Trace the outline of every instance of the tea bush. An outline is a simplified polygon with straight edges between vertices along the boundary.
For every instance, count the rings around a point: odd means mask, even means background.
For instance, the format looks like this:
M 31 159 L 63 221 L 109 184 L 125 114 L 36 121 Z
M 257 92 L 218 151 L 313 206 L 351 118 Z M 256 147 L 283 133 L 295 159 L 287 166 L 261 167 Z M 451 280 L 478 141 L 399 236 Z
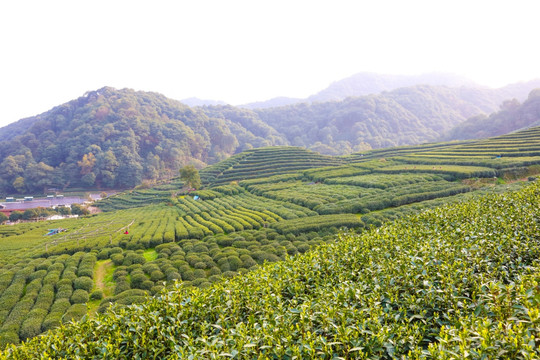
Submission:
M 241 358 L 394 358 L 431 359 L 477 358 L 534 359 L 540 356 L 535 340 L 538 330 L 540 307 L 539 265 L 540 248 L 539 233 L 540 184 L 534 183 L 520 191 L 493 195 L 428 211 L 358 235 L 343 233 L 337 242 L 320 247 L 303 255 L 265 266 L 241 276 L 197 288 L 181 286 L 132 307 L 116 308 L 104 316 L 63 327 L 42 337 L 33 338 L 23 345 L 8 347 L 2 354 L 18 360 L 46 356 L 54 358 L 67 357 L 134 358 L 159 353 L 162 358 L 215 358 L 222 356 Z M 267 244 L 265 250 L 280 248 Z

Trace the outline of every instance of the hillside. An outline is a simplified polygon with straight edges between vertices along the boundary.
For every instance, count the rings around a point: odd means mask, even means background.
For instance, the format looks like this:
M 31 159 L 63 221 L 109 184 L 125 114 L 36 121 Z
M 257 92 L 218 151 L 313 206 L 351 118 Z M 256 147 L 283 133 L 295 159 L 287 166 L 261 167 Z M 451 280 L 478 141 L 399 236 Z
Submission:
M 320 245 L 333 242 L 340 227 L 362 234 L 393 220 L 443 205 L 471 200 L 478 194 L 498 193 L 521 188 L 524 181 L 505 185 L 505 182 L 530 177 L 531 182 L 540 172 L 540 128 L 532 128 L 504 136 L 478 141 L 431 144 L 376 150 L 339 157 L 324 156 L 297 147 L 270 147 L 248 150 L 200 171 L 204 186 L 202 190 L 182 192 L 182 182 L 177 180 L 148 189 L 132 190 L 112 196 L 95 204 L 104 212 L 75 219 L 21 223 L 14 225 L 0 225 L 0 347 L 21 342 L 73 320 L 106 312 L 110 305 L 139 304 L 179 280 L 185 287 L 214 288 L 225 279 L 245 274 L 266 263 L 284 261 L 290 256 L 303 254 Z M 52 227 L 66 230 L 56 235 L 45 236 Z
M 472 87 L 481 87 L 468 79 L 454 74 L 444 73 L 430 73 L 418 75 L 394 75 L 362 72 L 334 82 L 326 88 L 315 94 L 310 96 L 308 100 L 314 102 L 320 102 L 342 100 L 348 97 L 355 96 L 363 96 L 373 94 L 378 94 L 387 91 L 391 91 L 400 88 L 421 85 L 442 86 L 459 88 L 463 86 Z
M 499 111 L 488 116 L 484 115 L 479 115 L 471 118 L 459 124 L 442 137 L 443 140 L 457 140 L 487 138 L 538 125 L 540 121 L 540 89 L 536 89 L 531 92 L 526 100 L 521 104 L 516 99 L 503 102 Z
M 353 152 L 371 148 L 380 148 L 415 144 L 433 141 L 452 128 L 472 116 L 496 109 L 498 103 L 485 91 L 480 89 L 476 90 L 418 85 L 379 94 L 360 97 L 351 97 L 340 101 L 309 104 L 305 103 L 275 108 L 254 110 L 261 119 L 286 137 L 290 144 L 297 146 L 304 146 L 322 153 L 335 155 Z
M 210 118 L 198 109 L 189 107 L 156 93 L 138 92 L 126 89 L 101 88 L 35 117 L 21 120 L 0 130 L 0 159 L 0 194 L 36 192 L 43 193 L 45 188 L 87 187 L 122 188 L 137 186 L 144 179 L 155 180 L 175 176 L 179 168 L 189 163 L 195 163 L 200 167 L 226 158 L 246 148 L 274 145 L 283 145 L 288 142 L 279 134 L 256 118 L 241 123 L 235 120 Z
M 487 112 L 499 105 L 494 90 L 419 85 L 361 97 L 350 97 L 341 101 L 306 103 L 263 109 L 252 110 L 225 105 L 190 107 L 159 94 L 106 88 L 90 92 L 79 98 L 32 118 L 23 119 L 0 130 L 0 196 L 19 194 L 44 194 L 50 189 L 119 189 L 132 188 L 146 181 L 151 183 L 171 179 L 185 164 L 194 164 L 199 168 L 212 164 L 249 149 L 279 145 L 302 147 L 327 155 L 341 155 L 372 149 L 424 143 L 438 139 L 467 118 Z M 505 93 L 518 92 L 523 87 L 510 87 Z
M 523 101 L 532 89 L 540 87 L 540 79 L 512 84 L 496 89 L 492 89 L 479 85 L 468 79 L 454 74 L 444 73 L 430 73 L 418 75 L 394 75 L 362 72 L 334 82 L 324 89 L 304 99 L 292 98 L 278 98 L 246 104 L 239 106 L 251 109 L 276 107 L 306 102 L 308 103 L 317 102 L 340 101 L 350 97 L 355 97 L 378 94 L 395 90 L 401 88 L 422 85 L 460 89 L 464 98 L 482 108 L 482 102 L 486 107 L 482 111 L 489 113 L 495 110 L 502 101 L 514 98 Z M 476 97 L 483 98 L 479 101 Z
M 474 354 L 475 358 L 531 359 L 540 356 L 534 341 L 540 308 L 538 285 L 538 208 L 540 204 L 540 187 L 536 184 L 517 192 L 486 196 L 455 205 L 432 210 L 359 235 L 344 233 L 335 244 L 319 247 L 307 254 L 289 259 L 213 285 L 204 290 L 177 285 L 174 289 L 135 307 L 125 308 L 61 328 L 16 347 L 9 347 L 2 356 L 16 359 L 51 357 L 145 358 L 150 354 L 170 358 L 209 358 L 223 356 L 237 358 L 409 358 L 413 359 L 448 358 L 464 358 Z

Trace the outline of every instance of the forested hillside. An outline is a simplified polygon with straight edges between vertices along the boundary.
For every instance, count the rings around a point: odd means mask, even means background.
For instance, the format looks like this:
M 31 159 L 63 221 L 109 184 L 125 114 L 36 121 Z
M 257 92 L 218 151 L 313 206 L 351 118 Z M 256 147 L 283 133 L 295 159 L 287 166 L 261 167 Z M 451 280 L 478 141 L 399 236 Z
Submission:
M 484 114 L 473 117 L 459 124 L 442 137 L 443 140 L 453 140 L 476 139 L 502 135 L 517 130 L 529 127 L 540 125 L 540 88 L 530 92 L 528 99 L 521 104 L 517 99 L 504 101 L 501 105 L 499 111 L 488 116 Z
M 419 85 L 361 97 L 350 97 L 340 101 L 303 103 L 280 107 L 252 110 L 226 105 L 190 107 L 159 94 L 107 87 L 92 92 L 40 115 L 22 120 L 0 129 L 0 195 L 42 193 L 51 188 L 61 189 L 72 188 L 132 188 L 145 180 L 154 181 L 172 178 L 183 165 L 194 164 L 200 168 L 227 158 L 244 150 L 266 146 L 283 145 L 299 146 L 327 155 L 338 155 L 379 148 L 423 143 L 437 139 L 454 127 L 472 116 L 489 112 L 499 106 L 494 90 Z M 504 106 L 508 115 L 518 125 L 534 113 L 533 99 L 528 101 L 523 117 L 511 109 L 515 102 L 506 102 Z M 484 132 L 476 136 L 498 134 L 520 127 L 503 126 L 499 131 L 492 131 L 480 124 Z M 475 133 L 470 127 L 478 126 L 476 118 L 464 129 L 468 134 Z M 522 86 L 511 90 L 520 93 Z M 500 120 L 485 123 L 490 126 Z
M 154 180 L 173 177 L 181 166 L 192 163 L 202 166 L 222 160 L 246 148 L 287 144 L 286 139 L 255 117 L 248 120 L 211 118 L 196 108 L 191 108 L 157 93 L 137 92 L 128 89 L 120 90 L 106 87 L 90 93 L 33 118 L 25 119 L 0 129 L 0 160 L 0 192 L 5 193 L 43 192 L 45 188 L 86 187 L 123 188 L 136 186 L 144 179 Z

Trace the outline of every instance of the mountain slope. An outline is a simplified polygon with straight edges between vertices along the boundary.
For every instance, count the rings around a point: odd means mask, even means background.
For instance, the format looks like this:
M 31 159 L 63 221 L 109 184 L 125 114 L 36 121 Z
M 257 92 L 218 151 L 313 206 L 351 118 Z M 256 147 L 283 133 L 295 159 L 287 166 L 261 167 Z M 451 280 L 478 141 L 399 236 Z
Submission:
M 475 139 L 496 136 L 537 125 L 540 120 L 540 89 L 532 90 L 527 100 L 521 105 L 516 99 L 505 101 L 500 107 L 500 111 L 487 116 L 481 115 L 471 118 L 461 123 L 440 138 L 446 140 L 454 140 Z
M 253 270 L 260 264 L 284 260 L 291 255 L 302 254 L 320 244 L 335 241 L 334 236 L 340 228 L 364 232 L 398 218 L 449 203 L 465 202 L 480 193 L 506 192 L 509 187 L 522 188 L 524 181 L 498 186 L 494 183 L 530 177 L 531 182 L 540 172 L 540 127 L 490 139 L 387 149 L 341 157 L 328 157 L 294 147 L 271 147 L 248 150 L 200 171 L 206 188 L 195 191 L 183 191 L 181 182 L 177 180 L 147 189 L 136 189 L 114 195 L 96 204 L 104 212 L 80 218 L 57 220 L 54 227 L 66 229 L 60 234 L 45 236 L 52 224 L 47 221 L 30 222 L 0 227 L 0 347 L 25 341 L 71 320 L 77 321 L 96 310 L 103 312 L 113 303 L 126 305 L 143 302 L 176 280 L 182 281 L 182 286 L 213 287 L 212 283 Z M 515 234 L 514 224 L 504 228 Z M 477 226 L 469 216 L 467 226 Z M 525 198 L 531 208 L 537 210 L 530 200 Z M 42 215 L 29 213 L 29 219 Z M 433 234 L 441 234 L 438 227 Z M 521 229 L 518 239 L 523 240 Z
M 372 94 L 378 94 L 384 91 L 391 91 L 398 88 L 407 87 L 418 85 L 426 85 L 456 87 L 466 86 L 473 87 L 479 87 L 470 80 L 454 74 L 440 73 L 431 73 L 419 75 L 393 75 L 362 72 L 351 76 L 333 83 L 325 89 L 309 97 L 308 101 L 330 101 L 341 100 L 351 96 L 360 96 Z
M 157 93 L 137 92 L 127 89 L 119 90 L 105 87 L 32 118 L 25 119 L 0 130 L 0 158 L 4 160 L 0 165 L 0 192 L 36 192 L 48 187 L 63 188 L 67 186 L 130 187 L 137 185 L 144 179 L 154 180 L 175 175 L 180 167 L 189 163 L 195 163 L 201 166 L 224 159 L 248 146 L 255 147 L 285 144 L 286 140 L 256 118 L 242 124 L 234 119 L 212 118 L 195 108 L 191 108 Z
M 501 94 L 496 90 L 475 88 L 416 85 L 377 94 L 335 101 L 307 103 L 253 110 L 225 105 L 205 106 L 192 108 L 158 94 L 125 89 L 121 90 L 105 87 L 32 118 L 27 118 L 0 129 L 0 194 L 38 193 L 50 188 L 123 188 L 136 186 L 144 180 L 157 180 L 174 176 L 180 167 L 192 162 L 201 167 L 221 160 L 247 149 L 277 145 L 301 146 L 327 155 L 347 154 L 369 149 L 424 143 L 438 139 L 456 125 L 475 115 L 489 112 L 497 108 Z M 520 93 L 532 83 L 504 88 L 505 96 Z
M 491 107 L 493 101 L 488 93 L 479 90 L 474 98 L 468 96 L 462 89 L 435 86 L 419 85 L 373 95 L 358 97 L 350 97 L 340 101 L 313 103 L 314 104 L 303 103 L 283 107 L 253 110 L 262 120 L 283 134 L 292 145 L 307 147 L 325 154 L 342 154 L 372 148 L 388 147 L 432 141 L 459 123 L 474 115 L 482 113 Z

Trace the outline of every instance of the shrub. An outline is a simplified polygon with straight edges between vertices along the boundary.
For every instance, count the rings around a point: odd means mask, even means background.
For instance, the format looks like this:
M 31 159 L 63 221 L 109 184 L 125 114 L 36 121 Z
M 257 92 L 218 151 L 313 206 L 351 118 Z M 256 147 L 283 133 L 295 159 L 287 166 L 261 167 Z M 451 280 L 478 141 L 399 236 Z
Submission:
M 52 264 L 51 260 L 48 259 L 41 262 L 41 263 L 37 265 L 35 270 L 37 271 L 42 270 L 47 270 L 49 266 L 53 265 Z
M 71 267 L 73 268 L 66 268 L 62 274 L 61 279 L 66 279 L 73 280 L 77 278 L 76 271 L 77 273 L 77 268 L 75 267 Z
M 206 272 L 204 270 L 200 269 L 196 269 L 195 271 L 194 269 L 194 275 L 193 275 L 195 279 L 206 278 Z
M 32 281 L 36 279 L 41 279 L 45 277 L 47 273 L 47 271 L 45 270 L 38 270 L 31 274 L 28 278 L 29 281 Z
M 56 299 L 52 306 L 51 305 L 50 313 L 59 313 L 63 314 L 71 305 L 69 299 L 61 298 L 63 299 Z
M 115 253 L 110 257 L 114 264 L 115 265 L 117 266 L 122 265 L 124 258 L 124 256 L 120 253 Z
M 59 262 L 55 262 L 54 264 L 50 265 L 47 269 L 48 272 L 57 272 L 61 273 L 64 269 L 64 264 L 63 264 Z
M 129 266 L 133 264 L 144 264 L 146 260 L 145 259 L 143 255 L 132 252 L 125 254 L 122 264 L 122 265 L 127 266 Z
M 174 271 L 172 272 L 168 272 L 166 275 L 167 282 L 168 281 L 183 280 L 179 272 Z
M 51 271 L 53 272 L 48 272 L 46 276 L 43 279 L 43 285 L 49 284 L 50 285 L 55 285 L 60 279 L 60 272 L 58 271 Z
M 134 288 L 138 288 L 140 289 L 144 281 L 148 280 L 148 279 L 144 273 L 137 273 L 131 275 L 131 286 Z
M 141 264 L 136 263 L 131 265 L 127 268 L 127 271 L 131 274 L 133 274 L 133 272 L 138 270 L 142 272 L 143 272 Z
M 93 265 L 89 265 L 87 266 L 83 266 L 79 267 L 79 269 L 77 273 L 78 276 L 80 277 L 84 276 L 91 277 L 93 276 Z
M 196 269 L 203 269 L 207 268 L 207 264 L 204 262 L 200 261 L 196 263 L 195 262 L 194 267 Z
M 100 290 L 94 290 L 90 295 L 90 299 L 93 300 L 102 300 L 104 296 L 102 291 Z
M 160 270 L 154 270 L 150 275 L 150 280 L 155 282 L 158 281 L 162 280 L 166 277 L 165 276 Z
M 233 271 L 227 271 L 223 273 L 222 276 L 227 278 L 231 278 L 237 275 L 237 273 Z
M 113 280 L 118 281 L 122 278 L 126 278 L 128 274 L 129 273 L 125 270 L 121 269 L 116 269 L 114 273 L 113 274 Z
M 73 283 L 74 289 L 82 289 L 88 292 L 89 292 L 93 289 L 94 284 L 93 280 L 90 277 L 84 276 L 76 278 Z
M 158 265 L 154 263 L 145 263 L 142 268 L 145 273 L 149 275 L 154 271 L 158 271 L 160 270 Z
M 64 299 L 62 298 L 68 299 L 70 298 L 73 292 L 71 285 L 67 286 L 63 286 L 57 289 L 56 295 L 55 298 L 58 299 Z
M 62 321 L 64 324 L 73 321 L 79 321 L 84 316 L 87 314 L 87 308 L 86 304 L 78 303 L 76 303 L 71 306 L 66 312 L 62 318 Z
M 240 256 L 240 260 L 242 261 L 242 267 L 248 269 L 252 267 L 252 266 L 256 266 L 257 264 L 250 255 L 247 255 L 245 254 Z
M 71 303 L 74 304 L 80 304 L 85 303 L 89 301 L 89 296 L 87 291 L 82 289 L 78 289 L 74 291 L 70 299 Z
M 140 289 L 145 290 L 151 290 L 155 283 L 150 280 L 147 279 L 141 284 Z
M 41 279 L 37 278 L 39 279 L 35 279 L 26 285 L 25 294 L 25 296 L 37 296 L 42 286 L 42 283 Z
M 109 253 L 110 255 L 117 254 L 122 254 L 123 251 L 121 247 L 114 247 L 110 249 Z
M 194 271 L 188 268 L 186 271 L 186 269 L 182 269 L 184 270 L 180 272 L 181 276 L 184 281 L 191 281 L 195 279 Z
M 131 288 L 128 282 L 126 281 L 118 281 L 115 287 L 114 294 L 117 295 Z
M 11 344 L 19 344 L 20 340 L 20 339 L 16 331 L 10 330 L 12 331 L 4 331 L 0 332 L 0 349 L 5 347 L 6 345 Z M 17 212 L 15 210 L 12 214 L 12 215 Z
M 54 287 L 51 285 L 44 285 L 41 289 L 41 290 L 36 299 L 33 309 L 40 309 L 49 310 L 50 307 L 54 300 L 55 295 L 54 291 Z
M 230 256 L 227 258 L 229 265 L 229 267 L 231 271 L 235 271 L 239 269 L 242 265 L 242 262 L 238 256 Z
M 29 338 L 34 337 L 41 333 L 41 329 L 42 323 L 48 312 L 44 309 L 34 309 L 27 314 L 26 318 L 21 325 L 19 332 L 20 337 L 23 341 Z
M 59 327 L 61 324 L 62 317 L 64 314 L 64 312 L 52 312 L 47 315 L 42 323 L 41 329 L 43 332 Z
M 56 289 L 60 289 L 62 287 L 67 287 L 67 286 L 71 287 L 72 285 L 72 280 L 68 279 L 60 279 L 55 285 Z

